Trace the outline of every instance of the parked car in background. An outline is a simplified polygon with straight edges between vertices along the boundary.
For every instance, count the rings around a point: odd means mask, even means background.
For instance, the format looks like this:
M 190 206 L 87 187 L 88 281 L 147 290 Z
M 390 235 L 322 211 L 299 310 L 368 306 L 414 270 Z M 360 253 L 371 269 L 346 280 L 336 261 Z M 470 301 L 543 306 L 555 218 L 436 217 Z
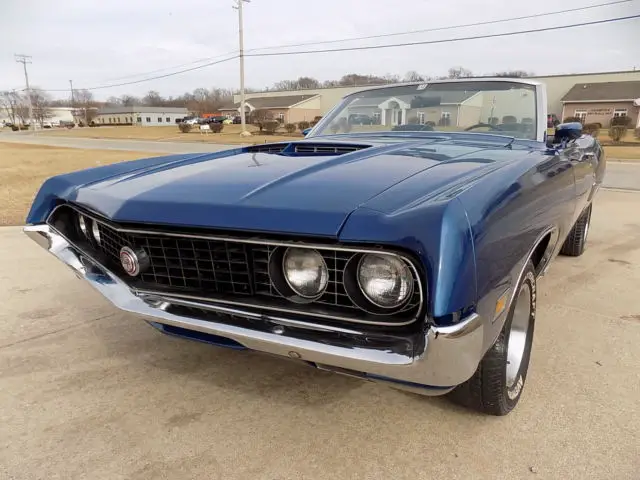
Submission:
M 223 151 L 149 158 L 59 175 L 44 182 L 26 219 L 25 233 L 123 311 L 139 316 L 163 333 L 240 350 L 247 349 L 301 361 L 310 366 L 427 395 L 449 395 L 454 401 L 491 415 L 507 415 L 520 400 L 527 376 L 536 320 L 537 281 L 557 255 L 581 256 L 587 243 L 594 197 L 604 178 L 606 161 L 598 140 L 582 132 L 580 123 L 558 124 L 553 138 L 547 138 L 546 90 L 539 82 L 501 77 L 439 81 L 372 88 L 348 95 L 300 140 L 243 146 Z M 451 118 L 444 131 L 432 126 L 450 110 L 448 99 L 474 96 L 474 109 Z M 381 125 L 351 125 L 347 119 L 365 106 L 381 116 Z M 403 119 L 423 117 L 434 130 L 393 129 L 394 122 L 403 125 Z M 498 126 L 489 120 L 494 118 L 509 119 Z
M 226 116 L 212 116 L 202 119 L 202 120 L 201 124 L 222 123 L 226 120 Z

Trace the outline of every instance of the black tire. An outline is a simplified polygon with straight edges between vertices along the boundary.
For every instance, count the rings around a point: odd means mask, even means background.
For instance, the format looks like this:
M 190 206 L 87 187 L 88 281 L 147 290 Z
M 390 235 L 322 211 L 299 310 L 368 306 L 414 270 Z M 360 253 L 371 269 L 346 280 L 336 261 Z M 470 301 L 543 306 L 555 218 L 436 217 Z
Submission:
M 533 339 L 536 308 L 536 278 L 534 264 L 529 260 L 519 283 L 516 288 L 516 293 L 504 325 L 494 344 L 486 353 L 473 376 L 466 382 L 456 387 L 449 395 L 450 399 L 456 403 L 486 414 L 499 416 L 508 414 L 517 404 L 521 396 L 527 375 Z M 513 341 L 512 352 L 521 352 L 519 364 L 509 361 L 509 342 Z M 511 335 L 514 317 L 518 319 L 516 327 L 522 327 L 520 337 Z M 526 304 L 520 302 L 528 302 L 529 313 L 527 317 L 525 308 Z M 518 316 L 514 315 L 518 308 Z M 523 318 L 527 318 L 526 326 Z M 519 344 L 522 348 L 518 349 Z
M 560 253 L 567 256 L 580 256 L 584 252 L 586 245 L 590 224 L 592 205 L 590 204 L 581 215 L 573 226 L 562 247 Z

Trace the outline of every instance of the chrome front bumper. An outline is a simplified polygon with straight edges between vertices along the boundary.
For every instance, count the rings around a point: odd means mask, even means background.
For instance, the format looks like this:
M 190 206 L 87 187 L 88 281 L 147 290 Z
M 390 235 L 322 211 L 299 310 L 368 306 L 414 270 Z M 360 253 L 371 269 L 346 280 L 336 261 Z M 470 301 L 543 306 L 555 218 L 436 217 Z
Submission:
M 345 335 L 364 335 L 356 330 L 331 328 L 281 317 L 255 314 L 233 307 L 206 304 L 205 308 L 224 314 L 231 314 L 266 321 L 274 327 L 269 331 L 260 331 L 231 324 L 201 319 L 169 312 L 166 307 L 172 304 L 202 308 L 204 304 L 167 296 L 142 294 L 133 290 L 113 273 L 69 243 L 61 234 L 47 224 L 25 226 L 24 232 L 39 245 L 51 253 L 97 290 L 118 308 L 144 318 L 153 324 L 161 324 L 229 339 L 249 349 L 310 362 L 319 368 L 381 382 L 387 382 L 397 387 L 432 395 L 443 394 L 472 376 L 483 354 L 483 320 L 475 313 L 453 326 L 431 327 L 426 330 L 420 351 L 414 351 L 412 355 L 387 349 L 337 345 L 298 338 L 295 334 L 299 329 L 341 333 Z

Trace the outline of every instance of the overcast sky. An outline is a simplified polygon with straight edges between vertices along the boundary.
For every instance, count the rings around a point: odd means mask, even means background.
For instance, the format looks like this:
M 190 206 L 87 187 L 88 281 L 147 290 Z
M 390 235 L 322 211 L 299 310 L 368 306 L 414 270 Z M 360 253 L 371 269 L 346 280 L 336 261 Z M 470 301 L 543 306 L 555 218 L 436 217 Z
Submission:
M 0 8 L 0 90 L 24 87 L 22 65 L 15 62 L 14 53 L 31 54 L 33 63 L 28 66 L 31 85 L 47 89 L 67 89 L 72 78 L 76 89 L 134 80 L 153 75 L 131 76 L 223 55 L 238 50 L 238 19 L 233 0 L 107 0 L 24 0 L 18 1 L 2 0 Z M 545 74 L 640 69 L 640 19 L 616 23 L 490 39 L 363 51 L 275 57 L 246 58 L 246 86 L 261 88 L 282 79 L 311 76 L 320 80 L 335 79 L 347 73 L 401 74 L 413 69 L 425 75 L 444 75 L 450 66 L 463 66 L 480 75 L 508 69 L 519 69 Z M 320 41 L 414 30 L 499 19 L 604 3 L 611 0 L 540 0 L 532 1 L 502 0 L 323 0 L 319 2 L 295 0 L 253 0 L 244 4 L 245 48 L 252 49 L 283 44 Z M 297 49 L 323 48 L 430 40 L 545 27 L 636 14 L 640 14 L 640 0 L 579 12 L 470 28 L 464 28 L 346 43 L 301 47 Z M 126 93 L 141 95 L 152 88 L 164 95 L 177 95 L 198 87 L 237 88 L 239 84 L 238 59 L 175 76 L 126 86 L 94 91 L 97 99 Z M 58 97 L 69 96 L 65 93 L 54 93 Z M 153 74 L 168 73 L 170 69 Z

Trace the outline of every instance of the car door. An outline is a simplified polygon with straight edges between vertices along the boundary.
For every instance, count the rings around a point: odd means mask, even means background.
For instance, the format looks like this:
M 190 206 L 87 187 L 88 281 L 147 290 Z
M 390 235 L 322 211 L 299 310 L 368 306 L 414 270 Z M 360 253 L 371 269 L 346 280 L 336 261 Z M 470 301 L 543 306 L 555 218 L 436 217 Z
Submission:
M 596 183 L 596 169 L 598 161 L 596 154 L 594 138 L 585 135 L 569 143 L 563 153 L 572 166 L 575 180 L 576 194 L 576 208 L 574 216 L 576 218 L 580 215 L 591 199 L 593 190 Z

